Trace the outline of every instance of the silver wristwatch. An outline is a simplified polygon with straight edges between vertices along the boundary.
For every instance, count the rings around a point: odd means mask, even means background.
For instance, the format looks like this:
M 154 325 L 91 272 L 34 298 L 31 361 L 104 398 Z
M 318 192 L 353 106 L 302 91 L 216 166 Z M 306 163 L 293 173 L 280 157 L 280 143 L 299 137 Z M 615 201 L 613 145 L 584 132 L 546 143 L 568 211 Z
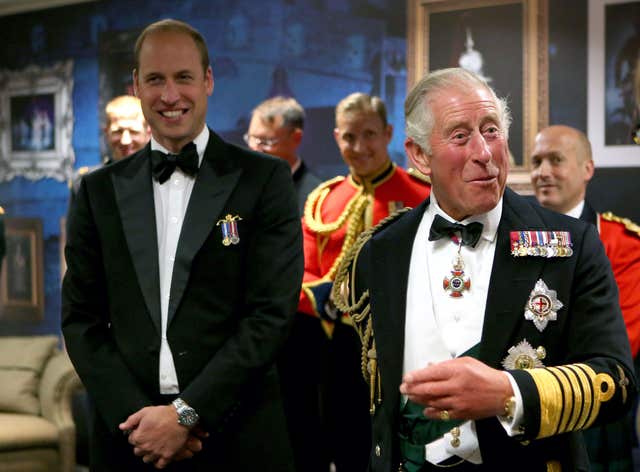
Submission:
M 189 428 L 193 427 L 197 424 L 199 420 L 199 416 L 193 408 L 188 405 L 185 401 L 180 398 L 176 398 L 172 403 L 176 410 L 178 417 L 178 423 Z

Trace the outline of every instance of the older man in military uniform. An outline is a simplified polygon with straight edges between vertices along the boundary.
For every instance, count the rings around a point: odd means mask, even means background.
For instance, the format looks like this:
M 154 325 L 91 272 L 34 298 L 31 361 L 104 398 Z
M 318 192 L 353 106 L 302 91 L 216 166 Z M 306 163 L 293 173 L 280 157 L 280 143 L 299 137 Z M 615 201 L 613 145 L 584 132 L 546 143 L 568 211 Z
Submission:
M 351 314 L 361 336 L 370 386 L 374 444 L 370 457 L 370 470 L 376 472 L 405 471 L 490 471 L 512 469 L 524 471 L 589 470 L 580 430 L 621 417 L 633 404 L 635 377 L 613 276 L 594 226 L 547 210 L 507 189 L 509 109 L 483 79 L 461 68 L 433 71 L 418 82 L 405 101 L 406 133 L 405 149 L 415 166 L 432 179 L 432 195 L 423 204 L 365 235 L 343 261 L 332 293 L 339 308 Z

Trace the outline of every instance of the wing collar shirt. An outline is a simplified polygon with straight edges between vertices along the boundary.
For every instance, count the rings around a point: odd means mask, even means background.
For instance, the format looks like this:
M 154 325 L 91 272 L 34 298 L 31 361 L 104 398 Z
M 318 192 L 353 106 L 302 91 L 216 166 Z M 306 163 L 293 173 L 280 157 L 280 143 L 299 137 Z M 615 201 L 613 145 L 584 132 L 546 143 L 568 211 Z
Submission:
M 439 207 L 436 194 L 432 189 L 429 205 L 423 216 L 414 240 L 411 257 L 407 293 L 403 374 L 413 370 L 424 368 L 429 364 L 456 358 L 480 342 L 499 225 L 502 211 L 502 198 L 495 208 L 487 213 L 473 216 L 457 223 L 467 224 L 476 221 L 483 224 L 482 234 L 475 247 L 462 246 L 459 250 L 464 263 L 464 273 L 471 281 L 470 289 L 463 292 L 463 296 L 454 298 L 443 288 L 443 280 L 450 275 L 458 247 L 450 238 L 443 238 L 433 242 L 428 239 L 431 225 L 436 214 L 452 222 L 456 222 Z M 476 464 L 482 463 L 474 422 L 469 420 L 460 426 L 460 446 L 454 448 L 449 434 L 425 446 L 425 459 L 435 465 L 455 455 Z M 521 404 L 514 380 L 509 376 L 516 395 L 517 406 Z M 511 435 L 509 426 L 502 423 L 506 430 Z
M 161 185 L 153 179 L 153 187 L 158 243 L 159 278 L 161 302 L 161 343 L 159 365 L 159 380 L 160 394 L 176 394 L 180 392 L 177 375 L 171 350 L 167 340 L 168 311 L 173 270 L 176 252 L 183 221 L 195 181 L 195 177 L 188 176 L 177 167 L 169 179 Z M 200 166 L 202 161 L 209 137 L 209 130 L 205 125 L 203 129 L 193 142 L 196 146 Z M 152 136 L 151 141 L 151 150 L 158 150 L 166 153 L 170 152 L 160 144 Z

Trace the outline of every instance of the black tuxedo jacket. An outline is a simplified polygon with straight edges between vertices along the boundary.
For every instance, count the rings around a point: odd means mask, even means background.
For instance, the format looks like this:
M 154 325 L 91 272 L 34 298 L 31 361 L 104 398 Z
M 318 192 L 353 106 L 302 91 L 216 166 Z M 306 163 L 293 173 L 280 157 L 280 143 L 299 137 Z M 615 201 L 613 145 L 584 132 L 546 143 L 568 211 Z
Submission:
M 301 161 L 299 166 L 292 176 L 297 196 L 300 213 L 301 218 L 304 214 L 304 207 L 309 193 L 322 183 L 319 177 L 312 173 L 303 161 Z
M 213 435 L 190 463 L 213 461 L 197 470 L 211 470 L 211 464 L 234 464 L 234 470 L 288 470 L 289 450 L 274 364 L 277 352 L 286 338 L 296 307 L 303 270 L 300 220 L 289 167 L 283 160 L 268 158 L 226 143 L 212 132 L 188 204 L 176 252 L 169 304 L 167 338 L 171 347 L 180 386 L 180 396 L 200 414 L 203 428 Z M 68 268 L 63 282 L 62 325 L 68 352 L 96 407 L 101 437 L 94 438 L 94 451 L 104 461 L 119 466 L 134 457 L 117 425 L 142 407 L 167 401 L 160 397 L 158 381 L 161 326 L 158 252 L 149 145 L 126 159 L 85 175 L 77 196 L 65 252 Z M 238 216 L 239 244 L 223 245 L 221 227 L 216 224 L 227 215 Z
M 525 412 L 523 435 L 516 438 L 508 437 L 496 417 L 477 421 L 476 426 L 483 462 L 482 470 L 547 470 L 546 463 L 560 463 L 563 470 L 588 470 L 588 461 L 579 430 L 582 419 L 595 416 L 594 425 L 620 416 L 630 407 L 636 394 L 629 346 L 617 299 L 617 289 L 606 257 L 595 228 L 581 221 L 551 212 L 529 202 L 507 189 L 505 194 L 486 306 L 479 359 L 493 368 L 502 369 L 501 363 L 511 347 L 526 339 L 533 348 L 544 347 L 547 355 L 542 361 L 546 367 L 568 365 L 580 372 L 593 372 L 581 377 L 586 384 L 571 379 L 548 391 L 553 380 L 532 375 L 548 369 L 510 370 L 522 392 Z M 374 235 L 364 246 L 352 266 L 356 268 L 350 296 L 354 303 L 368 290 L 378 362 L 382 384 L 382 400 L 373 417 L 373 449 L 369 465 L 372 471 L 397 471 L 400 459 L 397 437 L 404 344 L 404 331 L 407 285 L 412 248 L 416 231 L 428 204 L 428 200 Z M 573 257 L 513 257 L 510 252 L 510 232 L 522 230 L 570 231 L 573 242 Z M 543 280 L 565 306 L 541 333 L 524 315 L 524 308 L 538 279 Z M 613 391 L 611 398 L 601 402 L 597 412 L 593 398 L 597 386 L 605 377 Z M 579 418 L 568 426 L 560 419 L 567 418 L 561 405 L 573 405 L 569 418 Z

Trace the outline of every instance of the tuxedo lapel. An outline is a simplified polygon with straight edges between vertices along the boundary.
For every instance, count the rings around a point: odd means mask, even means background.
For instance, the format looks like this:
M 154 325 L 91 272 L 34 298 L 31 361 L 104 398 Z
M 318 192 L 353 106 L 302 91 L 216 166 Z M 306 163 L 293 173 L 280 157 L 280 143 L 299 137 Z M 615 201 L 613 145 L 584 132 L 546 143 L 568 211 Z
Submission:
M 220 231 L 216 224 L 221 217 L 221 213 L 226 202 L 237 183 L 243 170 L 232 165 L 233 157 L 229 152 L 227 145 L 216 135 L 210 129 L 210 138 L 194 186 L 188 205 L 177 248 L 172 278 L 170 300 L 168 312 L 168 324 L 172 320 L 183 296 L 188 280 L 193 259 L 213 229 Z
M 155 326 L 160 334 L 161 328 L 159 274 L 156 221 L 150 163 L 150 144 L 134 157 L 130 158 L 129 165 L 120 168 L 111 175 L 118 207 L 125 237 L 136 275 L 145 303 Z
M 371 271 L 372 275 L 371 290 L 371 308 L 373 316 L 376 347 L 380 363 L 381 377 L 386 391 L 385 396 L 391 395 L 395 398 L 399 394 L 398 389 L 402 375 L 404 351 L 404 332 L 406 313 L 406 296 L 411 256 L 415 235 L 429 199 L 394 223 L 378 237 L 373 237 L 371 252 Z
M 487 298 L 479 358 L 492 367 L 498 367 L 501 360 L 505 357 L 509 342 L 517 328 L 525 321 L 524 316 L 525 304 L 546 263 L 546 257 L 513 257 L 510 252 L 510 232 L 530 229 L 545 230 L 545 224 L 536 212 L 532 210 L 526 201 L 514 198 L 512 191 L 507 188 L 503 201 L 502 217 L 498 229 L 497 242 Z

